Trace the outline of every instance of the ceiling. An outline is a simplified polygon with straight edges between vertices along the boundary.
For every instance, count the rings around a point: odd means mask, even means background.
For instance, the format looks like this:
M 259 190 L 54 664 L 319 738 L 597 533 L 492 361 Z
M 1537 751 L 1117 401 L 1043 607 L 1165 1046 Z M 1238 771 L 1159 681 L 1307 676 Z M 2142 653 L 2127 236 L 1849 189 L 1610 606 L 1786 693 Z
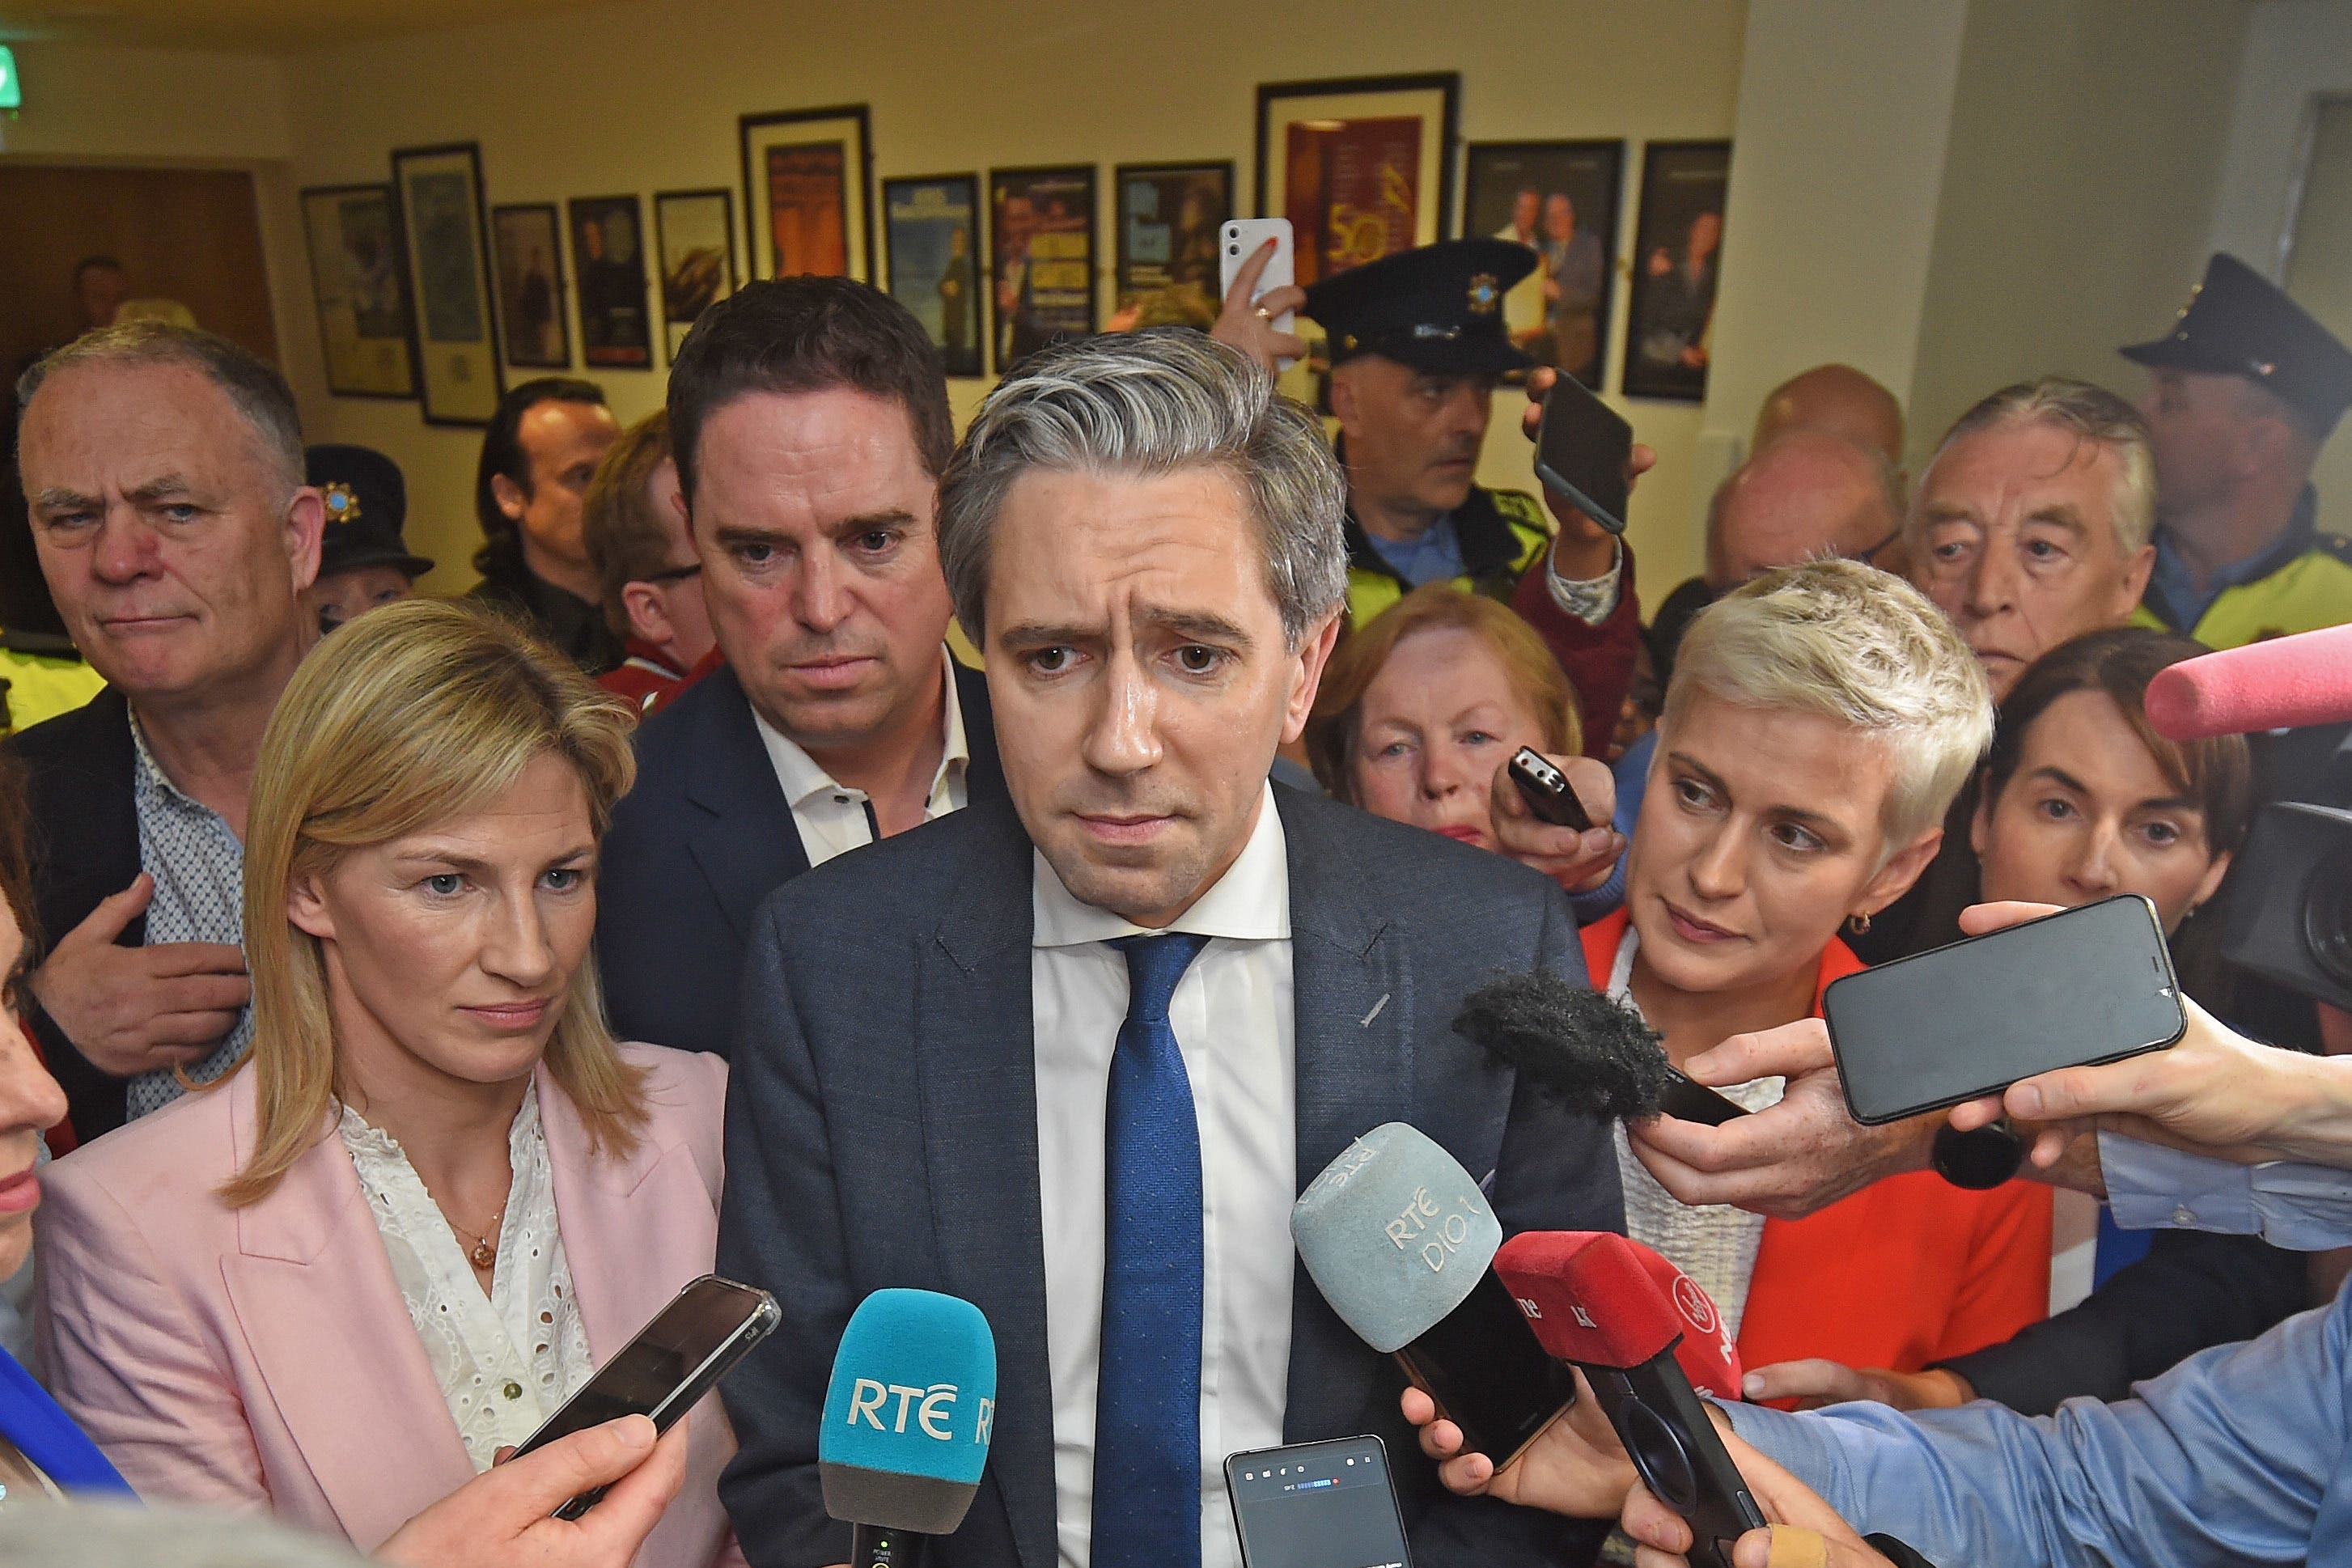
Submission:
M 40 40 L 210 47 L 249 52 L 290 52 L 361 37 L 419 32 L 508 16 L 524 16 L 585 8 L 606 0 L 0 0 L 0 42 Z

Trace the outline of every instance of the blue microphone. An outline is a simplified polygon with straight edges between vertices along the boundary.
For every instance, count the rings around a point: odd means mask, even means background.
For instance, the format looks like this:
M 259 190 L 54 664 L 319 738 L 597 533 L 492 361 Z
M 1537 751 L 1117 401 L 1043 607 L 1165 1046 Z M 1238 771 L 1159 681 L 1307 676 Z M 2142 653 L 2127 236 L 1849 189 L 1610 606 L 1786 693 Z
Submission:
M 853 1314 L 839 1343 L 827 1391 L 819 1441 L 819 1464 L 824 1499 L 829 1517 L 853 1524 L 852 1568 L 909 1568 L 919 1562 L 924 1540 L 958 1530 L 977 1490 L 992 1435 L 997 1371 L 992 1332 L 980 1309 L 957 1297 L 920 1289 L 889 1289 L 869 1294 Z

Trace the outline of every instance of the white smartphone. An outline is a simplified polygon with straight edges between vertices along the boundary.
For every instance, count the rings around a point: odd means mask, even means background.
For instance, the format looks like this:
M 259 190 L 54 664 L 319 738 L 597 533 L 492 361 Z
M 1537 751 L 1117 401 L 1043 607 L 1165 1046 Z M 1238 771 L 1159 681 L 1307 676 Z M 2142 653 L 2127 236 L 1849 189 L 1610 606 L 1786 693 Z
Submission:
M 1295 284 L 1295 239 L 1291 220 L 1277 218 L 1234 218 L 1223 224 L 1220 239 L 1220 300 L 1229 293 L 1241 267 L 1272 237 L 1276 248 L 1257 281 L 1258 295 Z M 1288 332 L 1295 331 L 1295 313 L 1286 310 L 1270 320 L 1276 331 Z M 1287 371 L 1296 361 L 1286 356 L 1277 360 L 1277 371 Z

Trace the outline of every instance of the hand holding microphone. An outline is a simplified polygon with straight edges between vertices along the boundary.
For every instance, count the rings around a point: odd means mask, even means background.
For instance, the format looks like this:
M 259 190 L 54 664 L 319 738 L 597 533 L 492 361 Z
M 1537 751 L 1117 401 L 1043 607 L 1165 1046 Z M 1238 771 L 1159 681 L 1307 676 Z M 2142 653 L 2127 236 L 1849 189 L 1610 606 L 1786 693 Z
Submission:
M 980 1310 L 959 1298 L 924 1290 L 883 1289 L 861 1301 L 845 1330 L 828 1385 L 818 1447 L 821 1484 L 827 1513 L 854 1526 L 850 1568 L 919 1568 L 926 1539 L 959 1529 L 977 1490 L 992 1436 L 997 1367 L 992 1335 Z

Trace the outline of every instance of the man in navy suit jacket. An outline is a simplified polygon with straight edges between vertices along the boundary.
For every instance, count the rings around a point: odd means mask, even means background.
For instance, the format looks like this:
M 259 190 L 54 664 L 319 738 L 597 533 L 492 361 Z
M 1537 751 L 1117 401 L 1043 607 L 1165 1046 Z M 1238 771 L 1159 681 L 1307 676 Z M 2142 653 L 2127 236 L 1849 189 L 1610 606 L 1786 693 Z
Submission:
M 761 899 L 814 863 L 1003 791 L 982 679 L 954 665 L 942 644 L 951 611 L 935 546 L 936 481 L 953 445 L 942 362 L 917 319 L 877 289 L 847 279 L 804 277 L 753 283 L 707 311 L 680 352 L 668 384 L 669 426 L 709 617 L 725 665 L 646 724 L 638 738 L 639 781 L 619 805 L 602 851 L 597 948 L 610 1018 L 621 1037 L 725 1054 L 731 1044 L 741 960 Z
M 940 1568 L 1234 1568 L 1239 1560 L 1218 1464 L 1227 1452 L 1370 1431 L 1386 1436 L 1421 1563 L 1580 1563 L 1598 1539 L 1588 1529 L 1444 1493 L 1397 1415 L 1401 1373 L 1349 1331 L 1298 1268 L 1286 1226 L 1294 1196 L 1351 1140 L 1385 1121 L 1409 1120 L 1483 1175 L 1506 1228 L 1621 1228 L 1622 1205 L 1608 1129 L 1562 1108 L 1450 1032 L 1462 994 L 1492 971 L 1541 968 L 1584 980 L 1573 918 L 1552 883 L 1508 860 L 1266 783 L 1276 744 L 1303 728 L 1345 599 L 1344 482 L 1316 423 L 1240 356 L 1192 333 L 1149 331 L 1047 349 L 991 396 L 941 479 L 940 557 L 963 624 L 983 647 L 1010 802 L 982 804 L 797 878 L 758 911 L 734 1055 L 718 1268 L 777 1295 L 783 1328 L 723 1388 L 740 1447 L 720 1489 L 758 1568 L 842 1561 L 847 1531 L 825 1518 L 816 1462 L 823 1397 L 844 1322 L 863 1296 L 885 1286 L 946 1290 L 979 1304 L 996 1334 L 999 1392 L 987 1477 L 960 1531 L 933 1546 Z

